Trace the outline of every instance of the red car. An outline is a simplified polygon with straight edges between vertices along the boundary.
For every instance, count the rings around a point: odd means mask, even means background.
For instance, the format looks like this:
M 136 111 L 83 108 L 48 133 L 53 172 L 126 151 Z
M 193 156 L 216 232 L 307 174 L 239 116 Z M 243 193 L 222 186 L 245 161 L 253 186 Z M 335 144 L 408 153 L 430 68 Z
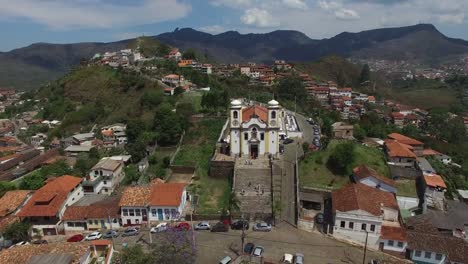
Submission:
M 78 235 L 74 235 L 66 240 L 68 241 L 66 242 L 79 242 L 83 240 L 84 238 L 84 236 L 80 234 L 76 234 Z
M 174 228 L 176 229 L 185 230 L 190 230 L 191 228 L 190 224 L 185 222 L 180 222 L 182 223 L 178 223 Z

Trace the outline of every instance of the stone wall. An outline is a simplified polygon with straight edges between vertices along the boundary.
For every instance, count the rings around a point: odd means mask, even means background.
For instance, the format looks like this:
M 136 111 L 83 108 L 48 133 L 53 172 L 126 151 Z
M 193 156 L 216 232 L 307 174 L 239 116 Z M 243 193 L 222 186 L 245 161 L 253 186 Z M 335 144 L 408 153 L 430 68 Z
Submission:
M 210 177 L 219 178 L 229 178 L 233 176 L 234 168 L 234 161 L 219 161 L 213 160 L 212 159 L 209 173 Z

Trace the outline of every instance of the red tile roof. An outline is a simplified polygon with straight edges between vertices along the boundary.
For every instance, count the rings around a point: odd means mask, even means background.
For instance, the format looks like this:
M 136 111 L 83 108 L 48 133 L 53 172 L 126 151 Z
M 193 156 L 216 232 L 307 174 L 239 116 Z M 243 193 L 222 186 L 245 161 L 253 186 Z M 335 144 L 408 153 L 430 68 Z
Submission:
M 404 119 L 404 115 L 398 112 L 392 112 L 391 115 L 393 119 Z
M 387 152 L 390 157 L 400 157 L 413 158 L 417 158 L 417 156 L 410 150 L 409 146 L 398 142 L 393 140 L 385 140 L 385 145 L 387 149 Z
M 364 179 L 368 177 L 373 177 L 380 181 L 381 181 L 391 186 L 395 187 L 396 185 L 395 181 L 379 174 L 378 172 L 364 165 L 361 165 L 353 169 L 354 175 L 360 180 Z
M 14 191 L 9 191 L 5 193 L 3 197 L 0 198 L 0 217 L 6 216 L 7 215 L 13 212 L 19 208 L 25 201 L 28 197 L 31 192 L 32 191 L 26 190 L 12 190 Z
M 182 194 L 185 188 L 186 184 L 182 183 L 160 183 L 152 186 L 151 191 L 149 203 L 150 206 L 178 206 L 181 204 Z
M 81 183 L 82 178 L 66 175 L 53 179 L 50 179 L 46 184 L 35 192 L 31 198 L 21 210 L 16 216 L 22 217 L 41 216 L 56 216 L 66 200 L 69 193 Z
M 395 197 L 392 193 L 386 192 L 366 185 L 361 183 L 357 183 L 355 184 L 350 184 L 336 191 L 332 191 L 332 202 L 333 212 L 339 211 L 344 212 L 358 210 L 362 210 L 377 216 L 382 215 L 381 207 L 386 207 L 398 210 L 398 206 Z
M 429 176 L 425 175 L 424 178 L 425 181 L 428 186 L 436 188 L 439 187 L 446 189 L 447 187 L 444 181 L 441 176 L 437 175 L 433 175 Z
M 261 120 L 264 122 L 267 122 L 268 120 L 268 110 L 264 107 L 256 105 L 249 107 L 242 110 L 242 122 L 246 122 L 250 120 L 251 118 L 256 116 Z
M 396 140 L 401 143 L 413 146 L 419 146 L 423 145 L 423 143 L 417 140 L 403 135 L 398 133 L 392 133 L 387 136 L 390 138 Z
M 422 153 L 424 155 L 422 156 L 427 156 L 440 155 L 441 153 L 435 150 L 431 149 L 424 149 Z
M 132 187 L 128 187 L 123 190 L 121 200 L 120 198 L 119 206 L 128 206 L 132 207 L 133 206 L 140 207 L 147 206 L 148 204 L 150 193 L 150 187 L 148 186 L 130 186 Z
M 67 208 L 62 218 L 63 221 L 79 220 L 96 219 L 107 219 L 108 217 L 115 218 L 120 218 L 120 208 L 116 201 L 115 203 L 103 204 L 94 204 L 86 206 L 71 206 Z
M 407 241 L 407 236 L 406 232 L 404 228 L 400 227 L 387 226 L 383 225 L 381 228 L 381 239 L 393 240 L 402 241 Z

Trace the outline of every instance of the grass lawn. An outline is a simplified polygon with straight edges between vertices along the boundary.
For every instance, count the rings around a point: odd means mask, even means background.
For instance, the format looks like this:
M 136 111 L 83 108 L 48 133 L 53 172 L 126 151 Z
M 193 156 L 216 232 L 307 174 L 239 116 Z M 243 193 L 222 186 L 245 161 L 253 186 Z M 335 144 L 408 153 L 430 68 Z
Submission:
M 327 149 L 312 153 L 301 162 L 299 168 L 300 182 L 301 186 L 323 188 L 337 189 L 349 183 L 349 179 L 348 175 L 335 175 L 327 168 L 326 164 L 330 155 L 333 150 L 341 141 L 333 140 L 328 145 Z M 364 146 L 358 143 L 355 143 L 355 160 L 351 166 L 354 167 L 364 164 L 380 172 L 382 175 L 389 176 L 389 170 L 385 162 L 383 154 L 380 150 Z
M 417 195 L 416 184 L 414 180 L 398 180 L 397 183 L 397 195 L 400 196 L 413 197 L 417 198 L 418 197 Z
M 195 183 L 198 187 L 199 199 L 199 203 L 196 211 L 201 214 L 213 214 L 219 211 L 218 201 L 220 197 L 229 185 L 228 179 L 220 179 L 210 178 L 208 175 L 209 166 L 215 146 L 216 141 L 218 138 L 225 121 L 224 119 L 207 119 L 193 125 L 186 133 L 181 149 L 175 158 L 173 164 L 178 165 L 196 166 L 196 175 L 200 178 Z
M 420 89 L 414 90 L 404 91 L 395 95 L 398 100 L 403 103 L 418 106 L 424 108 L 440 107 L 444 107 L 458 102 L 456 94 L 452 91 L 448 89 L 435 89 L 428 88 L 426 89 Z
M 196 112 L 199 113 L 201 109 L 201 102 L 202 96 L 204 92 L 200 91 L 190 91 L 192 92 L 187 92 L 182 94 L 180 100 L 179 98 L 179 103 L 187 103 L 187 102 L 192 104 Z

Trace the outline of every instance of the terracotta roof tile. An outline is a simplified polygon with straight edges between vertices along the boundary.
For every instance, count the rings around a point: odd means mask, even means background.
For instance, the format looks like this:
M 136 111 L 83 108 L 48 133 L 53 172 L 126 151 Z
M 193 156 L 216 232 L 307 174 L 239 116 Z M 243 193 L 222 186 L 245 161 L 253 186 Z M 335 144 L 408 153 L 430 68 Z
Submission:
M 413 146 L 419 146 L 423 145 L 423 143 L 417 140 L 403 135 L 398 133 L 392 133 L 387 136 L 390 138 L 396 140 L 401 143 Z
M 53 243 L 38 245 L 26 245 L 22 246 L 14 247 L 10 249 L 2 250 L 0 253 L 0 263 L 21 264 L 28 263 L 32 256 L 36 255 L 53 254 L 71 254 L 73 257 L 72 263 L 80 263 L 80 259 L 87 251 L 89 247 L 90 243 L 88 242 L 79 242 L 75 243 Z
M 422 153 L 425 156 L 427 156 L 440 155 L 441 153 L 435 150 L 431 149 L 424 149 Z
M 407 145 L 398 142 L 393 140 L 385 140 L 385 145 L 387 149 L 387 152 L 390 157 L 402 157 L 413 158 L 417 158 L 417 156 L 410 149 Z
M 46 184 L 35 192 L 30 199 L 17 215 L 21 217 L 38 216 L 56 216 L 63 204 L 66 200 L 69 193 L 81 183 L 82 178 L 72 176 L 68 175 L 65 175 L 54 179 L 50 179 Z
M 7 216 L 2 218 L 0 218 L 0 232 L 4 231 L 6 227 L 13 223 L 20 221 L 20 218 L 16 216 L 12 215 Z
M 425 181 L 428 186 L 436 188 L 439 187 L 446 189 L 447 187 L 444 181 L 441 176 L 437 175 L 433 175 L 429 176 L 425 175 L 424 178 Z
M 381 238 L 383 239 L 394 240 L 403 241 L 407 241 L 407 236 L 406 232 L 404 228 L 400 227 L 389 226 L 383 225 L 381 228 Z
M 242 110 L 242 122 L 246 122 L 249 121 L 252 117 L 256 116 L 261 120 L 264 122 L 267 122 L 268 118 L 268 110 L 264 107 L 256 105 L 249 107 Z
M 353 169 L 354 175 L 360 180 L 364 179 L 368 177 L 373 177 L 391 186 L 395 187 L 396 185 L 395 181 L 384 176 L 379 174 L 378 172 L 364 165 L 361 165 Z
M 150 196 L 150 187 L 148 186 L 132 186 L 124 189 L 119 204 L 119 206 L 147 206 Z
M 468 254 L 465 253 L 468 252 L 468 244 L 463 239 L 454 237 L 437 234 L 432 234 L 424 232 L 412 231 L 408 231 L 407 235 L 408 239 L 408 248 L 412 250 L 422 250 L 434 252 L 446 255 L 449 261 L 453 262 L 462 263 L 468 263 Z
M 94 204 L 86 206 L 71 206 L 67 208 L 62 218 L 63 221 L 77 220 L 98 219 L 107 219 L 108 217 L 115 218 L 120 218 L 120 208 L 116 201 L 115 203 L 101 204 Z
M 395 197 L 392 193 L 386 192 L 366 185 L 361 183 L 357 183 L 355 184 L 350 184 L 336 191 L 332 191 L 332 206 L 334 212 L 339 211 L 344 212 L 356 210 L 362 210 L 377 216 L 382 215 L 381 206 L 392 208 L 398 210 L 398 206 Z
M 182 183 L 160 183 L 152 186 L 151 191 L 149 205 L 152 206 L 179 206 L 181 202 L 183 192 L 185 188 L 186 184 Z
M 26 190 L 12 190 L 14 191 L 9 191 L 5 193 L 3 197 L 0 198 L 0 217 L 6 216 L 7 215 L 13 212 L 25 202 L 31 192 L 32 191 Z

